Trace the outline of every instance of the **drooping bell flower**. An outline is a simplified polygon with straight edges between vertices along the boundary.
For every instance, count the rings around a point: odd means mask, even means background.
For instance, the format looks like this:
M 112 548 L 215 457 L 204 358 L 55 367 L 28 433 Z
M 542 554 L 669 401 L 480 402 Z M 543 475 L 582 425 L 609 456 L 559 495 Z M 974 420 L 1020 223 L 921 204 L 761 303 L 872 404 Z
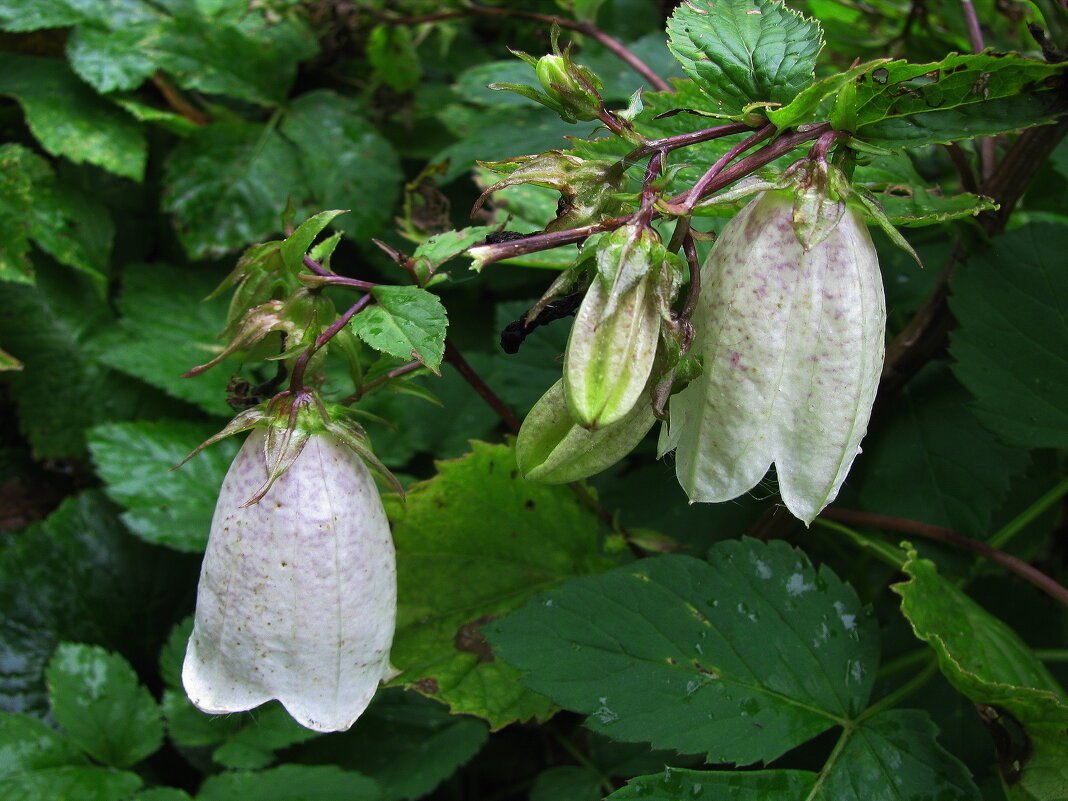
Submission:
M 247 710 L 276 698 L 303 727 L 323 732 L 347 729 L 365 710 L 381 681 L 391 675 L 389 656 L 396 616 L 396 576 L 394 548 L 382 502 L 365 460 L 369 452 L 357 426 L 324 421 L 326 415 L 315 401 L 289 397 L 280 414 L 250 415 L 227 431 L 256 424 L 234 460 L 220 490 L 199 582 L 194 626 L 183 667 L 183 683 L 190 700 L 205 713 L 227 713 Z
M 788 509 L 807 524 L 836 496 L 860 448 L 875 397 L 884 355 L 885 305 L 877 255 L 861 212 L 821 190 L 796 187 L 762 192 L 726 225 L 703 268 L 700 301 L 692 322 L 696 336 L 692 352 L 704 358 L 702 375 L 670 400 L 670 422 L 661 435 L 660 454 L 675 448 L 678 479 L 692 502 L 728 501 L 754 488 L 774 462 L 780 493 Z

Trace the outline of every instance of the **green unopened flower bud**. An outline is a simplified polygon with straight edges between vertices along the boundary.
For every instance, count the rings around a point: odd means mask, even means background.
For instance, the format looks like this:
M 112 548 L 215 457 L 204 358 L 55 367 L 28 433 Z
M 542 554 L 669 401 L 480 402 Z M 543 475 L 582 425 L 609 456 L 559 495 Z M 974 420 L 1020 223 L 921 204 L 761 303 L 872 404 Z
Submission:
M 793 514 L 808 523 L 836 496 L 859 449 L 869 418 L 881 370 L 884 350 L 885 305 L 877 255 L 862 215 L 852 207 L 841 207 L 834 215 L 819 213 L 832 221 L 813 236 L 810 221 L 796 219 L 797 205 L 792 191 L 770 191 L 756 197 L 726 226 L 702 270 L 702 291 L 693 324 L 697 336 L 691 352 L 704 357 L 702 375 L 670 400 L 670 422 L 661 438 L 661 454 L 677 446 L 676 464 L 679 480 L 692 501 L 717 502 L 735 498 L 755 486 L 774 462 L 782 499 Z
M 554 104 L 557 110 L 567 122 L 597 120 L 602 106 L 602 101 L 597 91 L 601 83 L 589 69 L 575 63 L 566 55 L 549 54 L 540 58 L 537 63 L 536 74 L 547 96 Z
M 654 363 L 660 330 L 662 301 L 657 295 L 657 287 L 667 273 L 662 248 L 654 231 L 640 226 L 623 226 L 602 240 L 597 251 L 597 273 L 579 309 L 570 334 L 565 355 L 563 389 L 574 421 L 587 428 L 607 426 L 624 418 L 632 409 L 645 388 Z
M 615 423 L 592 430 L 585 429 L 574 422 L 567 407 L 561 380 L 547 391 L 526 416 L 518 436 L 516 448 L 518 466 L 526 479 L 551 484 L 565 483 L 588 477 L 608 468 L 627 455 L 644 437 L 655 421 L 647 395 L 640 398 L 628 414 Z

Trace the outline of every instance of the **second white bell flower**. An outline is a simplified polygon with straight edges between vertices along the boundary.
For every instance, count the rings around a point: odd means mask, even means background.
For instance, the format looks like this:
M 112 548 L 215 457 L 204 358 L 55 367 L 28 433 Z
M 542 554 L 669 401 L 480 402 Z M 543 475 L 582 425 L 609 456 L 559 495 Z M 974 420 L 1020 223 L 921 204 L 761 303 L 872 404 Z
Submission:
M 670 400 L 670 422 L 661 436 L 660 454 L 675 448 L 678 479 L 692 502 L 721 502 L 740 496 L 758 484 L 774 462 L 782 499 L 791 512 L 807 524 L 835 498 L 860 448 L 876 393 L 884 356 L 885 303 L 877 256 L 862 213 L 841 203 L 817 238 L 801 233 L 793 191 L 767 191 L 753 199 L 724 229 L 702 270 L 700 302 L 692 320 L 696 338 L 691 352 L 703 357 L 703 373 Z

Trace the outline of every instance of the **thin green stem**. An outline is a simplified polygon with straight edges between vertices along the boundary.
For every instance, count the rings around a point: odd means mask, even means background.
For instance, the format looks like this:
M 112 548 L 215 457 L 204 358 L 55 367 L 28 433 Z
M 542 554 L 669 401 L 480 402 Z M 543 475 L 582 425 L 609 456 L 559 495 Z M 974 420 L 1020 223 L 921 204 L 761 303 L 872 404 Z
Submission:
M 877 674 L 877 680 L 883 680 L 901 671 L 921 664 L 932 658 L 932 650 L 926 646 L 921 647 L 907 652 L 882 663 Z
M 866 709 L 857 719 L 858 723 L 871 717 L 887 709 L 893 708 L 904 699 L 918 690 L 929 681 L 937 671 L 938 667 L 937 663 L 934 659 L 916 674 L 913 678 Z
M 898 548 L 882 541 L 863 536 L 852 528 L 824 517 L 819 517 L 814 521 L 814 525 L 845 535 L 858 545 L 873 552 L 883 562 L 898 569 L 902 568 L 906 560 L 906 554 Z
M 815 783 L 804 801 L 812 801 L 820 796 L 824 785 L 831 774 L 837 762 L 841 757 L 849 740 L 852 736 L 854 731 L 854 724 L 845 726 L 834 748 L 822 767 Z
M 1068 649 L 1035 649 L 1034 653 L 1037 658 L 1044 662 L 1068 662 Z
M 995 548 L 1001 548 L 1020 531 L 1051 506 L 1061 500 L 1068 492 L 1068 478 L 1065 478 L 1039 498 L 1020 514 L 991 537 L 988 543 Z

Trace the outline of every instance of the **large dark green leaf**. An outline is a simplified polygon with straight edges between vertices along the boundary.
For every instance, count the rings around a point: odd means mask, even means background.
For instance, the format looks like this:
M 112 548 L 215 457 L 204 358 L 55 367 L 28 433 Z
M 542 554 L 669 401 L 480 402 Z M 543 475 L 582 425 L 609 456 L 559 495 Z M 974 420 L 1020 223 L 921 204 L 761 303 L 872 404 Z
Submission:
M 859 501 L 866 510 L 947 527 L 973 537 L 988 538 L 991 515 L 1002 503 L 1012 479 L 1028 468 L 1028 451 L 1003 445 L 977 421 L 968 406 L 969 397 L 943 366 L 933 365 L 922 370 L 897 397 L 864 440 L 864 451 L 848 484 L 859 491 Z
M 178 234 L 191 258 L 202 258 L 221 255 L 264 239 L 281 228 L 282 214 L 289 199 L 299 203 L 311 189 L 305 185 L 299 165 L 299 153 L 290 142 L 269 127 L 237 122 L 215 124 L 199 129 L 173 150 L 166 164 L 164 210 L 174 214 Z
M 140 126 L 129 114 L 100 97 L 81 81 L 61 60 L 0 53 L 0 93 L 14 97 L 22 106 L 30 129 L 47 151 L 57 156 L 63 156 L 76 163 L 89 162 L 119 175 L 139 180 L 143 176 L 147 147 Z
M 684 70 L 713 101 L 723 115 L 739 114 L 746 105 L 757 102 L 787 103 L 812 80 L 816 56 L 823 44 L 819 24 L 775 0 L 694 0 L 679 6 L 668 22 L 669 45 Z
M 879 655 L 874 620 L 851 589 L 826 568 L 816 571 L 804 554 L 779 541 L 768 544 L 747 540 L 716 544 L 707 562 L 681 556 L 665 556 L 568 582 L 557 591 L 542 594 L 520 610 L 485 628 L 497 654 L 525 672 L 521 681 L 565 707 L 589 715 L 587 725 L 616 739 L 647 742 L 686 753 L 706 752 L 709 761 L 745 764 L 773 759 L 832 726 L 857 716 L 868 700 Z
M 6 378 L 10 393 L 19 408 L 19 424 L 39 458 L 67 458 L 85 454 L 85 430 L 91 426 L 111 420 L 181 413 L 181 405 L 154 391 L 141 382 L 111 370 L 98 361 L 89 342 L 113 321 L 112 313 L 99 296 L 98 288 L 84 278 L 42 258 L 37 265 L 37 288 L 0 282 L 0 341 L 5 349 L 25 364 L 23 370 Z
M 256 773 L 239 771 L 227 772 L 210 777 L 205 781 L 196 797 L 197 801 L 233 801 L 237 799 L 255 799 L 259 801 L 377 801 L 381 796 L 380 788 L 373 780 L 354 772 L 341 770 L 332 766 L 282 765 L 276 768 Z
M 951 308 L 960 325 L 951 337 L 951 353 L 955 359 L 954 374 L 977 399 L 973 410 L 981 422 L 1008 442 L 1027 447 L 1068 447 L 1068 282 L 1068 274 L 1063 267 L 1063 256 L 1068 250 L 1068 225 L 1036 224 L 1004 234 L 958 269 L 952 281 Z

